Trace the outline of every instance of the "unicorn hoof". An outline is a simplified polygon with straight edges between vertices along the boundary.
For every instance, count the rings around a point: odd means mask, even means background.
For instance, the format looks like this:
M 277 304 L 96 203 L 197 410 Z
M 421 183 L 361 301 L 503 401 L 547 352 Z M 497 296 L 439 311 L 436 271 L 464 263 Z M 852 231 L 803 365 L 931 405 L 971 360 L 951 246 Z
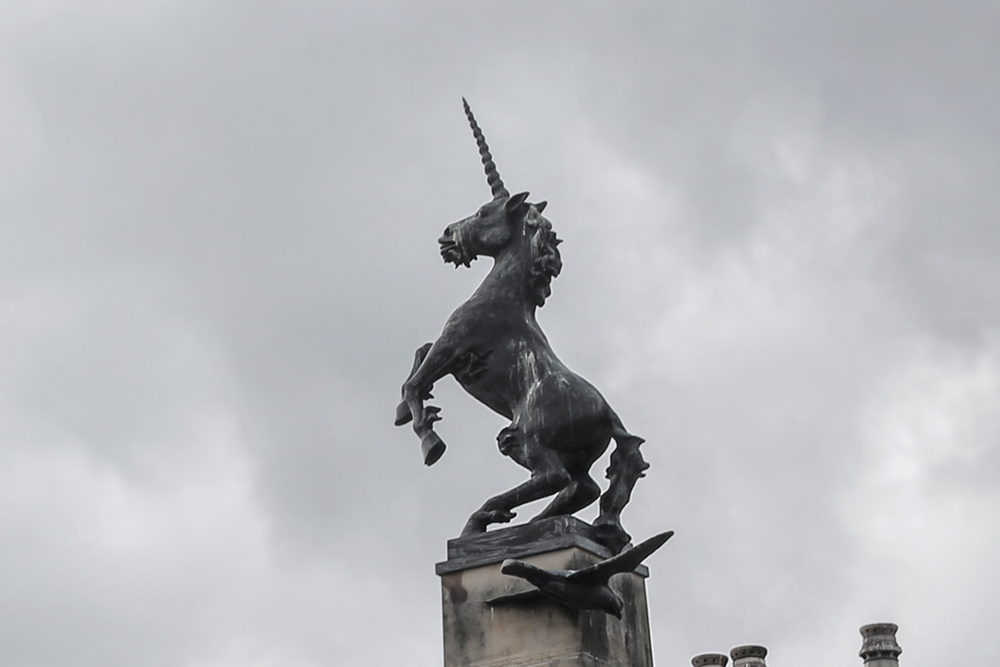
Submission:
M 516 517 L 516 513 L 508 510 L 497 510 L 488 513 L 489 517 L 489 523 L 508 523 Z
M 443 455 L 446 449 L 446 446 L 442 439 L 434 432 L 430 432 L 421 439 L 421 447 L 425 465 L 430 466 L 437 462 Z
M 595 537 L 597 541 L 607 547 L 615 554 L 619 553 L 631 542 L 631 536 L 619 525 L 611 523 L 594 524 L 596 534 Z
M 461 537 L 485 533 L 489 524 L 500 523 L 507 523 L 516 517 L 516 513 L 508 510 L 484 510 L 480 509 L 471 515 L 461 533 Z
M 460 537 L 465 537 L 485 533 L 489 522 L 484 518 L 476 515 L 480 513 L 475 514 L 469 518 L 460 535 Z
M 412 414 L 407 403 L 403 400 L 396 408 L 394 424 L 396 426 L 402 426 L 412 421 Z

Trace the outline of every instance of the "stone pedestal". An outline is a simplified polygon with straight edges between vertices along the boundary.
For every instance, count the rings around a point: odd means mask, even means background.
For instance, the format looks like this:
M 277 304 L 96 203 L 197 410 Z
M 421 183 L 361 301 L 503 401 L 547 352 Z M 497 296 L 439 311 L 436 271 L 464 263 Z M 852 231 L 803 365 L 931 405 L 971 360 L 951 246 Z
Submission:
M 613 576 L 611 586 L 626 602 L 622 620 L 599 611 L 578 611 L 546 598 L 487 604 L 492 598 L 534 589 L 527 581 L 500 573 L 500 563 L 507 558 L 517 558 L 546 569 L 580 570 L 613 555 L 594 540 L 591 525 L 571 517 L 558 517 L 540 522 L 493 531 L 481 535 L 448 541 L 448 560 L 437 565 L 443 588 L 444 667 L 653 667 L 645 586 L 648 570 L 642 565 L 636 571 Z

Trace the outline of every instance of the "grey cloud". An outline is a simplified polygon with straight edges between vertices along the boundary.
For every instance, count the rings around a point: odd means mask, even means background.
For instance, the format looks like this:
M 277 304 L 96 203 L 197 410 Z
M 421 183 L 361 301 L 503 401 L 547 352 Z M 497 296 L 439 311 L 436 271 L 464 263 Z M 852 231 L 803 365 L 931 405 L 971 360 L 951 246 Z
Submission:
M 449 312 L 474 289 L 486 266 L 459 273 L 440 263 L 434 241 L 446 224 L 476 209 L 488 193 L 458 99 L 471 100 L 508 186 L 548 200 L 567 266 L 540 318 L 561 356 L 601 388 L 632 430 L 645 436 L 652 468 L 625 517 L 637 538 L 671 528 L 679 534 L 650 566 L 657 664 L 684 664 L 691 654 L 759 640 L 779 659 L 831 664 L 855 660 L 857 625 L 886 618 L 901 623 L 906 662 L 915 666 L 951 659 L 957 645 L 977 652 L 997 613 L 989 559 L 1000 539 L 977 522 L 996 510 L 997 305 L 996 160 L 995 9 L 985 2 L 947 9 L 871 3 L 695 5 L 560 3 L 478 7 L 455 3 L 284 4 L 155 2 L 3 10 L 0 55 L 0 221 L 0 455 L 7 482 L 1 495 L 0 662 L 27 665 L 387 664 L 440 661 L 437 588 L 431 565 L 483 496 L 519 482 L 523 471 L 501 458 L 492 441 L 502 422 L 447 382 L 437 388 L 449 454 L 425 470 L 412 432 L 391 427 L 392 411 L 414 348 L 436 336 Z M 930 428 L 921 413 L 955 426 L 965 454 L 936 457 Z M 922 555 L 922 525 L 949 532 L 936 560 Z M 924 476 L 893 478 L 897 460 L 914 461 Z M 101 546 L 109 524 L 133 548 Z M 962 400 L 934 390 L 940 377 Z

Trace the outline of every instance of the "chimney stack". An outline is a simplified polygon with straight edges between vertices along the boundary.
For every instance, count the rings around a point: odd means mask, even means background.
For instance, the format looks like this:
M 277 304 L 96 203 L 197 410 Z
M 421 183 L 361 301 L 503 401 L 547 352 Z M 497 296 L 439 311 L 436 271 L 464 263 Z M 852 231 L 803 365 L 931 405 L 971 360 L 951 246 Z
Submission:
M 859 655 L 864 661 L 865 667 L 898 667 L 898 656 L 903 652 L 896 640 L 895 635 L 898 629 L 897 625 L 890 623 L 878 623 L 861 626 L 860 631 L 863 638 L 863 644 Z
M 767 654 L 767 647 L 756 645 L 745 645 L 733 648 L 730 652 L 733 663 L 732 667 L 766 667 L 765 658 Z M 882 666 L 872 666 L 876 667 Z
M 730 658 L 724 654 L 716 653 L 706 653 L 695 656 L 691 660 L 692 667 L 726 667 L 726 666 Z

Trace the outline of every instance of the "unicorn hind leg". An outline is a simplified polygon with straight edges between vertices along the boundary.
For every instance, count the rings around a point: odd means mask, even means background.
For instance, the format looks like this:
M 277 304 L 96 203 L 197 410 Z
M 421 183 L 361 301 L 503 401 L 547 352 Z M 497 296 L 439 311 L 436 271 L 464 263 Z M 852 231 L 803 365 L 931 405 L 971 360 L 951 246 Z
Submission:
M 555 452 L 549 449 L 541 447 L 533 437 L 526 437 L 516 429 L 505 429 L 501 433 L 501 451 L 531 471 L 531 477 L 523 483 L 486 501 L 481 508 L 471 515 L 462 532 L 462 536 L 483 533 L 489 524 L 510 522 L 516 515 L 511 509 L 535 500 L 559 493 L 572 484 L 573 479 Z
M 601 494 L 599 485 L 586 473 L 575 475 L 570 483 L 560 491 L 547 507 L 531 520 L 536 521 L 555 516 L 570 515 L 585 508 L 598 499 Z
M 644 441 L 642 438 L 629 434 L 622 429 L 614 434 L 616 445 L 607 470 L 607 477 L 610 481 L 610 486 L 600 499 L 600 513 L 594 524 L 601 542 L 615 553 L 619 553 L 630 542 L 631 536 L 621 527 L 620 514 L 629 501 L 633 489 L 638 479 L 644 476 L 644 472 L 650 466 L 642 457 L 639 447 Z

